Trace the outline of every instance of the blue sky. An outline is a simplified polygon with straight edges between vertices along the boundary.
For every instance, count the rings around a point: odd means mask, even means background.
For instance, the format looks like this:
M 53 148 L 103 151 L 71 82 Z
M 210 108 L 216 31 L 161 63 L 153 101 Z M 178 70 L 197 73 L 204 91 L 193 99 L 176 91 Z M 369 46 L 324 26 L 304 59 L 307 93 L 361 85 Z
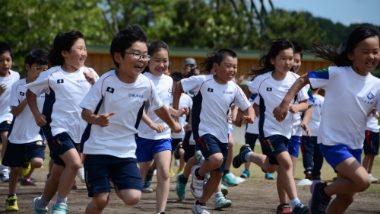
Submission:
M 297 11 L 307 11 L 313 14 L 313 16 L 326 18 L 330 19 L 334 22 L 340 22 L 346 25 L 353 23 L 363 23 L 365 22 L 380 26 L 380 0 L 272 0 L 275 8 Z

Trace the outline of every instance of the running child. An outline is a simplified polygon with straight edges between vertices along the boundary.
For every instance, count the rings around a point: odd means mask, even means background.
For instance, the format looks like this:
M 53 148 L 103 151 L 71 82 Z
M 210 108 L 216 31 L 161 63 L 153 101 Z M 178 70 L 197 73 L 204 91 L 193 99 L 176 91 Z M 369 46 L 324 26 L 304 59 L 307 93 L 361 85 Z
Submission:
M 375 157 L 378 155 L 379 145 L 379 127 L 378 123 L 379 119 L 379 114 L 376 110 L 374 112 L 370 114 L 368 118 L 366 127 L 364 144 L 363 148 L 365 157 L 363 159 L 363 166 L 367 171 L 371 180 L 372 183 L 376 183 L 379 179 L 372 176 L 371 172 L 372 168 Z
M 307 84 L 314 88 L 325 88 L 325 100 L 322 109 L 322 116 L 318 138 L 318 143 L 322 153 L 326 160 L 338 173 L 336 181 L 329 185 L 315 180 L 311 187 L 312 198 L 309 202 L 310 213 L 343 213 L 353 201 L 355 193 L 365 191 L 371 183 L 368 173 L 360 163 L 366 124 L 369 114 L 373 109 L 380 110 L 379 96 L 380 92 L 380 80 L 370 74 L 378 66 L 380 55 L 379 32 L 372 24 L 361 24 L 349 35 L 346 47 L 341 53 L 337 47 L 322 43 L 312 45 L 311 51 L 317 56 L 337 64 L 322 70 L 310 72 L 300 77 L 289 90 L 280 104 L 272 111 L 277 121 L 283 121 L 287 116 L 288 106 L 297 92 Z M 336 195 L 335 199 L 330 203 L 331 195 Z
M 82 164 L 81 158 L 78 152 L 81 136 L 86 126 L 85 122 L 81 117 L 81 109 L 79 104 L 98 78 L 95 71 L 84 66 L 87 55 L 86 47 L 84 38 L 81 32 L 77 31 L 72 31 L 64 33 L 58 33 L 54 41 L 53 47 L 49 53 L 49 61 L 53 67 L 46 71 L 41 73 L 39 77 L 33 82 L 26 85 L 28 89 L 26 96 L 31 110 L 38 126 L 44 127 L 43 131 L 48 143 L 51 153 L 50 155 L 54 162 L 50 175 L 46 183 L 42 196 L 38 197 L 33 200 L 33 208 L 35 213 L 47 213 L 49 203 L 58 190 L 58 194 L 56 200 L 52 207 L 51 213 L 63 214 L 68 210 L 67 201 L 67 197 L 73 184 L 78 171 Z M 42 113 L 38 107 L 37 102 L 37 96 L 47 93 Z

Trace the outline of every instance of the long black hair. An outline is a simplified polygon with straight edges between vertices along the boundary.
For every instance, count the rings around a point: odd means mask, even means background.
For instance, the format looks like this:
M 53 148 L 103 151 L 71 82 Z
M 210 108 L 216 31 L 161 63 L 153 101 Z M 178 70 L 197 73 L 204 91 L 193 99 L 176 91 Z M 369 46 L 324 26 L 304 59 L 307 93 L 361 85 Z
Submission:
M 341 47 L 337 47 L 333 45 L 324 42 L 320 43 L 314 43 L 311 45 L 310 52 L 315 54 L 317 58 L 318 57 L 332 62 L 338 66 L 352 66 L 352 61 L 348 58 L 347 54 L 352 52 L 358 43 L 368 38 L 377 36 L 379 38 L 379 33 L 377 29 L 373 25 L 369 24 L 361 24 L 349 35 L 346 47 L 342 52 Z
M 237 57 L 237 54 L 233 51 L 229 49 L 225 48 L 224 48 L 211 52 L 213 53 L 208 54 L 207 58 L 200 64 L 201 72 L 209 73 L 212 71 L 213 67 L 213 63 L 217 63 L 219 65 L 225 58 L 229 56 L 235 58 Z
M 279 53 L 279 52 L 290 48 L 294 50 L 294 46 L 292 42 L 290 40 L 286 39 L 276 39 L 278 40 L 270 41 L 269 44 L 270 44 L 270 48 L 267 54 L 263 55 L 259 60 L 259 67 L 257 68 L 251 68 L 252 73 L 255 75 L 260 75 L 266 73 L 270 71 L 274 71 L 275 69 L 274 65 L 271 63 L 271 59 L 274 59 Z
M 78 39 L 84 39 L 84 38 L 83 34 L 79 31 L 75 30 L 70 32 L 62 33 L 58 33 L 55 38 L 54 41 L 53 47 L 50 51 L 48 55 L 49 63 L 50 61 L 51 66 L 63 65 L 64 63 L 64 57 L 63 57 L 61 52 L 65 50 L 66 51 L 70 52 L 71 48 Z

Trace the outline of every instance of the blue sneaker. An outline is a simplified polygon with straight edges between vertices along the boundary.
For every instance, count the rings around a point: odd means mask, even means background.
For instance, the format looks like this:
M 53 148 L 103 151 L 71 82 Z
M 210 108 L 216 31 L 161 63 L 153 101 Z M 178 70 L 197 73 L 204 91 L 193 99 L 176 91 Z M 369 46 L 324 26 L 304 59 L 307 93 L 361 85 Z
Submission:
M 242 164 L 246 162 L 245 157 L 247 153 L 252 152 L 251 148 L 250 148 L 249 144 L 247 144 L 243 145 L 240 149 L 240 151 L 238 155 L 233 158 L 233 167 L 235 168 L 239 168 Z
M 301 203 L 298 203 L 293 209 L 293 214 L 309 214 L 309 210 L 308 206 L 305 205 Z
M 186 195 L 186 187 L 187 183 L 185 184 L 184 185 L 181 181 L 180 183 L 180 176 L 183 174 L 181 174 L 177 176 L 176 192 L 177 195 L 180 200 L 185 199 Z
M 221 210 L 222 208 L 226 208 L 230 207 L 232 203 L 231 202 L 231 201 L 227 199 L 223 196 L 220 196 L 215 199 L 214 209 L 217 210 Z
M 226 197 L 228 193 L 228 191 L 227 187 L 222 184 L 221 187 L 221 192 L 222 192 L 224 197 Z
M 39 199 L 40 201 L 41 196 L 39 197 L 37 197 L 33 199 L 33 213 L 36 214 L 47 214 L 48 212 L 48 208 L 46 207 L 43 209 L 38 209 L 38 206 L 37 206 Z
M 223 174 L 222 181 L 223 184 L 228 186 L 229 187 L 236 186 L 238 185 L 236 180 L 232 174 L 230 173 L 228 173 L 224 175 Z
M 66 214 L 66 212 L 68 209 L 68 208 L 67 204 L 61 203 L 57 205 L 55 204 L 53 204 L 52 209 L 50 212 L 50 214 Z
M 245 169 L 240 176 L 242 178 L 249 178 L 250 176 L 250 171 L 247 169 Z
M 265 175 L 265 179 L 268 180 L 274 180 L 275 178 L 276 177 L 272 174 L 274 173 L 270 173 L 266 172 Z

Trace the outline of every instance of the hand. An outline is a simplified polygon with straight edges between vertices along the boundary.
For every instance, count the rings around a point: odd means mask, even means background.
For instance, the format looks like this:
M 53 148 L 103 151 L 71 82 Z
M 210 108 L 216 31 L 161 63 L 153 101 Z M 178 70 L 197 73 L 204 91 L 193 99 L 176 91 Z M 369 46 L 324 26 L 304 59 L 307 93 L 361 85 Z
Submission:
M 109 117 L 113 116 L 115 113 L 116 112 L 112 112 L 110 113 L 102 114 L 97 117 L 96 122 L 97 120 L 96 124 L 102 127 L 105 127 L 109 125 Z
M 235 121 L 233 121 L 233 124 L 238 127 L 241 127 L 244 117 L 244 116 L 243 112 L 239 111 L 237 112 L 239 113 L 237 113 Z
M 6 91 L 7 87 L 5 84 L 0 84 L 0 95 L 1 95 Z
M 187 131 L 192 131 L 192 127 L 191 124 L 187 123 L 189 124 L 187 124 L 183 127 L 184 129 L 184 131 L 189 132 Z
M 299 111 L 298 105 L 290 105 L 289 107 L 289 111 L 294 114 L 294 113 L 298 113 Z
M 301 128 L 305 131 L 307 136 L 311 137 L 311 132 L 307 124 L 303 123 L 301 123 Z
M 182 128 L 180 124 L 176 122 L 175 122 L 173 127 L 170 127 L 172 131 L 172 132 L 177 133 L 181 132 L 182 130 Z
M 153 130 L 157 132 L 158 133 L 162 133 L 165 129 L 164 125 L 162 124 L 160 124 L 152 123 L 149 127 Z
M 187 107 L 183 107 L 177 111 L 177 115 L 175 116 L 180 117 L 185 114 L 186 115 L 190 114 L 189 113 L 189 108 Z
M 244 116 L 245 121 L 248 123 L 253 124 L 254 120 L 254 119 L 249 116 Z
M 243 75 L 241 75 L 238 79 L 236 83 L 238 85 L 240 85 L 244 80 L 245 76 Z
M 92 85 L 96 84 L 95 83 L 95 78 L 93 72 L 83 72 L 84 75 L 87 81 Z
M 228 119 L 232 121 L 233 121 L 232 114 L 228 114 Z
M 45 126 L 47 122 L 46 120 L 46 116 L 40 113 L 36 114 L 38 115 L 34 115 L 35 120 L 37 125 L 40 127 L 41 127 Z
M 277 120 L 277 121 L 281 122 L 285 119 L 288 112 L 288 107 L 289 109 L 288 105 L 284 105 L 282 102 L 280 105 L 276 107 L 273 111 L 274 116 Z

